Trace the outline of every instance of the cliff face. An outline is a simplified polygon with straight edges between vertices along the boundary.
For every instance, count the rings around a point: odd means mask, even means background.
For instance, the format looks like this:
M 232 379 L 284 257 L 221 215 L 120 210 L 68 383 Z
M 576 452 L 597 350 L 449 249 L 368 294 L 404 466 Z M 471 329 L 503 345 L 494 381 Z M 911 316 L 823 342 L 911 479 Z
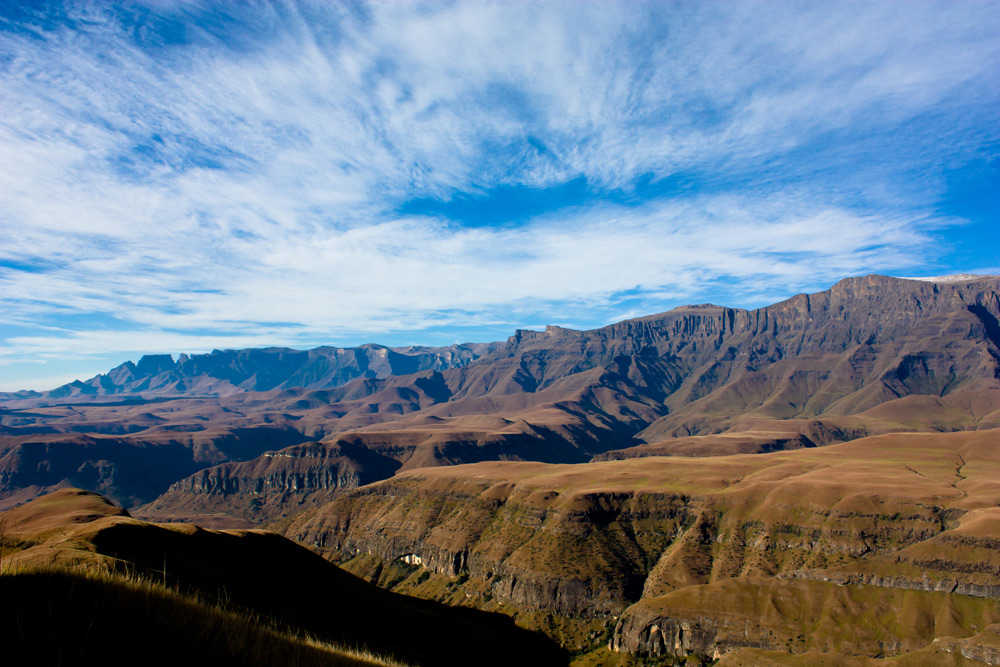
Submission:
M 920 650 L 932 643 L 936 637 L 966 636 L 1000 619 L 1000 611 L 994 602 L 919 591 L 843 586 L 814 582 L 793 582 L 744 577 L 637 603 L 617 622 L 609 647 L 611 651 L 674 658 L 696 655 L 717 659 L 725 655 L 737 655 L 747 647 L 795 655 L 811 651 L 851 656 L 895 656 Z M 922 664 L 942 664 L 935 661 Z
M 521 331 L 473 364 L 439 373 L 358 381 L 335 390 L 301 397 L 287 407 L 308 406 L 312 396 L 340 407 L 332 438 L 359 438 L 401 462 L 401 469 L 494 459 L 580 462 L 592 456 L 615 458 L 654 455 L 703 455 L 769 451 L 826 444 L 889 431 L 975 428 L 1000 421 L 1000 401 L 967 409 L 968 397 L 1000 395 L 997 279 L 938 284 L 871 276 L 843 281 L 824 293 L 800 296 L 764 309 L 744 311 L 713 306 L 692 306 L 587 332 L 550 327 L 543 332 Z M 413 435 L 434 429 L 433 445 L 415 445 Z M 918 405 L 906 399 L 919 395 L 941 400 L 937 406 Z M 481 429 L 484 417 L 494 420 L 488 432 Z M 877 411 L 892 403 L 895 414 Z M 277 506 L 271 516 L 285 512 Z
M 613 626 L 612 650 L 667 656 L 720 655 L 745 647 L 795 651 L 845 651 L 855 623 L 868 623 L 853 652 L 868 655 L 893 655 L 926 645 L 937 635 L 966 636 L 998 618 L 999 560 L 995 536 L 1000 487 L 992 478 L 1000 462 L 994 431 L 974 433 L 889 435 L 821 448 L 707 459 L 649 458 L 565 466 L 534 464 L 485 464 L 409 472 L 339 497 L 289 524 L 286 534 L 351 569 L 372 574 L 371 557 L 385 568 L 401 562 L 445 579 L 458 577 L 471 602 L 489 608 L 504 608 L 546 628 L 545 618 L 561 618 L 563 623 L 602 621 Z M 868 621 L 891 609 L 915 609 L 900 623 Z M 809 631 L 811 623 L 827 624 L 827 635 Z M 568 642 L 578 649 L 587 645 L 579 635 Z M 397 585 L 420 589 L 411 577 Z M 927 622 L 948 616 L 954 623 Z
M 513 356 L 537 388 L 584 368 L 599 366 L 625 375 L 636 384 L 664 396 L 671 411 L 710 395 L 724 385 L 743 379 L 743 385 L 775 383 L 772 377 L 798 383 L 787 390 L 802 415 L 813 415 L 842 401 L 838 414 L 874 406 L 881 396 L 951 392 L 997 379 L 1000 305 L 997 294 L 1000 279 L 986 279 L 967 283 L 939 284 L 872 276 L 842 280 L 826 292 L 798 296 L 754 312 L 713 306 L 691 306 L 582 333 L 553 327 L 543 332 L 520 332 L 476 367 L 453 375 L 464 377 L 496 377 L 497 373 L 484 374 L 485 366 Z M 747 400 L 755 398 L 778 400 L 758 387 L 739 407 L 760 407 Z M 873 381 L 883 385 L 870 395 L 850 396 Z M 822 368 L 827 355 L 836 355 L 840 367 Z M 781 372 L 755 375 L 782 361 Z M 713 397 L 713 405 L 723 405 L 734 396 Z M 788 365 L 795 358 L 803 363 Z
M 228 516 L 255 523 L 275 519 L 306 508 L 321 505 L 336 495 L 391 476 L 401 470 L 474 461 L 543 459 L 554 462 L 585 462 L 589 457 L 572 433 L 551 431 L 521 423 L 502 424 L 500 430 L 455 431 L 430 428 L 417 429 L 360 431 L 332 436 L 326 440 L 268 452 L 251 461 L 226 463 L 204 469 L 171 485 L 170 489 L 151 503 L 134 509 L 138 515 L 152 520 Z
M 263 425 L 255 428 L 230 428 L 220 427 L 187 433 L 166 431 L 150 432 L 146 429 L 122 435 L 46 433 L 8 438 L 0 452 L 0 508 L 16 504 L 63 486 L 77 486 L 100 492 L 127 506 L 149 501 L 167 490 L 173 482 L 219 461 L 255 457 L 265 450 L 302 442 L 306 438 L 293 429 Z
M 174 520 L 207 516 L 219 517 L 234 517 L 255 523 L 324 503 L 337 491 L 350 490 L 371 482 L 391 476 L 399 467 L 399 461 L 346 441 L 326 445 L 314 442 L 265 453 L 251 462 L 227 463 L 202 470 L 171 485 L 167 492 L 153 502 L 133 510 L 135 516 Z
M 598 493 L 563 496 L 553 491 L 537 491 L 494 479 L 451 480 L 442 485 L 408 477 L 402 480 L 386 482 L 349 494 L 324 507 L 314 519 L 296 523 L 287 534 L 340 561 L 359 554 L 374 555 L 387 562 L 402 560 L 451 578 L 464 573 L 485 584 L 490 596 L 511 602 L 521 610 L 552 612 L 573 617 L 603 616 L 620 612 L 629 600 L 639 594 L 647 567 L 688 517 L 688 509 L 680 498 L 656 494 Z

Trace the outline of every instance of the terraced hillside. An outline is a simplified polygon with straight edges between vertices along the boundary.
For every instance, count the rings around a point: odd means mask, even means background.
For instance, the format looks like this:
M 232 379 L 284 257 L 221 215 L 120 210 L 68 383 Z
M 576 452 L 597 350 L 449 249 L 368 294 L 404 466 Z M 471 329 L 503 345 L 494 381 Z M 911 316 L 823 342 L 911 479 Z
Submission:
M 524 624 L 544 630 L 604 665 L 614 652 L 639 656 L 737 656 L 746 648 L 792 654 L 822 652 L 845 656 L 890 657 L 934 648 L 936 639 L 979 645 L 974 637 L 1000 619 L 1000 431 L 883 435 L 820 448 L 707 458 L 657 457 L 574 465 L 491 463 L 411 471 L 338 497 L 322 508 L 300 515 L 285 533 L 353 571 L 401 591 L 513 614 Z

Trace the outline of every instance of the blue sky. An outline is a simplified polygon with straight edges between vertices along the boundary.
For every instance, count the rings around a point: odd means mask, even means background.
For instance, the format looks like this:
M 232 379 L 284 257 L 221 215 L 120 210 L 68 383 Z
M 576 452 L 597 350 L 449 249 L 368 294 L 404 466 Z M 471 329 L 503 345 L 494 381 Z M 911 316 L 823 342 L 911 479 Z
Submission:
M 858 274 L 1000 273 L 1000 2 L 614 2 L 280 3 L 276 2 L 4 3 L 0 6 L 0 390 L 51 388 L 75 377 L 86 378 L 141 354 L 273 345 L 442 344 L 503 339 L 516 329 L 555 324 L 584 329 L 694 301 L 754 308 Z

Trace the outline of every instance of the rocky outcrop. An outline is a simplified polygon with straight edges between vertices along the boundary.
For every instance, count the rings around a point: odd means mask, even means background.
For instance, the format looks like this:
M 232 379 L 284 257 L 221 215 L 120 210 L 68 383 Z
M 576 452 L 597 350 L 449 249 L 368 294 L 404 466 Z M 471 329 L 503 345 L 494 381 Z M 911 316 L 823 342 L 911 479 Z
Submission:
M 594 456 L 592 461 L 620 460 L 653 456 L 689 456 L 693 457 L 722 456 L 737 454 L 762 453 L 817 446 L 810 438 L 800 433 L 774 433 L 743 431 L 744 432 L 672 438 L 664 441 L 643 444 L 624 449 L 608 451 Z
M 204 470 L 172 485 L 171 490 L 197 494 L 231 495 L 241 493 L 255 495 L 270 492 L 286 493 L 304 491 L 322 491 L 338 489 L 353 489 L 371 481 L 389 476 L 398 466 L 398 462 L 378 455 L 364 448 L 352 448 L 343 444 L 325 445 L 318 443 L 308 443 L 273 452 L 266 452 L 251 462 L 225 464 Z
M 1000 599 L 1000 540 L 996 536 L 1000 521 L 1000 509 L 991 507 L 970 510 L 952 509 L 941 512 L 943 531 L 909 546 L 881 554 L 871 554 L 865 559 L 831 568 L 783 571 L 778 578 L 820 581 L 849 586 L 862 585 L 896 589 L 946 593 L 978 598 Z
M 1000 619 L 1000 611 L 995 604 L 979 601 L 972 604 L 946 594 L 838 585 L 813 581 L 768 580 L 749 578 L 738 578 L 718 582 L 689 592 L 681 591 L 665 596 L 645 599 L 626 610 L 618 621 L 608 647 L 613 651 L 640 655 L 682 658 L 692 654 L 713 659 L 747 648 L 796 654 L 812 651 L 858 656 L 890 657 L 921 649 L 940 637 L 969 635 Z M 979 644 L 970 643 L 966 652 L 988 654 Z
M 974 636 L 963 639 L 957 643 L 957 650 L 965 658 L 990 665 L 1000 665 L 1000 625 L 995 624 L 989 626 Z
M 223 464 L 202 470 L 173 484 L 165 493 L 152 502 L 135 510 L 137 516 L 164 519 L 212 514 L 238 517 L 254 523 L 283 516 L 289 513 L 322 504 L 339 491 L 354 489 L 370 482 L 390 476 L 400 465 L 399 461 L 345 441 L 327 444 L 314 442 L 265 453 L 249 462 Z
M 1000 584 L 968 582 L 953 578 L 933 578 L 925 576 L 919 579 L 889 574 L 853 573 L 818 571 L 794 571 L 778 574 L 779 578 L 828 582 L 839 586 L 850 585 L 854 586 L 861 585 L 895 589 L 954 594 L 980 598 L 1000 598 Z M 987 571 L 985 563 L 980 571 L 996 574 L 992 567 Z M 959 571 L 967 569 L 966 564 L 960 564 Z
M 720 634 L 733 634 L 733 624 L 714 616 L 698 616 L 680 619 L 659 617 L 651 618 L 641 616 L 636 613 L 630 613 L 616 623 L 613 635 L 609 643 L 609 650 L 649 656 L 669 656 L 681 658 L 691 655 L 707 656 L 715 661 L 725 652 L 737 648 L 749 647 L 770 650 L 776 647 L 765 634 L 756 631 L 752 638 L 745 623 L 743 628 L 744 632 L 742 639 L 737 636 L 719 645 Z

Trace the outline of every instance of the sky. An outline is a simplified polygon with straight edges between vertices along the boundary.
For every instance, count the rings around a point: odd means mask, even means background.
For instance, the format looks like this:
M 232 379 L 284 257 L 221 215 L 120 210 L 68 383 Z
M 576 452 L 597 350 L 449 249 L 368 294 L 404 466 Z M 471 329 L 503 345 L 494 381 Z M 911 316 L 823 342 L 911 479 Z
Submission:
M 0 3 L 0 391 L 51 388 L 149 354 L 266 346 L 435 345 L 504 339 L 518 328 L 590 328 L 695 302 L 752 308 L 828 287 L 843 277 L 873 273 L 907 276 L 1000 272 L 1000 1 L 797 2 L 476 1 L 442 2 L 211 2 Z

